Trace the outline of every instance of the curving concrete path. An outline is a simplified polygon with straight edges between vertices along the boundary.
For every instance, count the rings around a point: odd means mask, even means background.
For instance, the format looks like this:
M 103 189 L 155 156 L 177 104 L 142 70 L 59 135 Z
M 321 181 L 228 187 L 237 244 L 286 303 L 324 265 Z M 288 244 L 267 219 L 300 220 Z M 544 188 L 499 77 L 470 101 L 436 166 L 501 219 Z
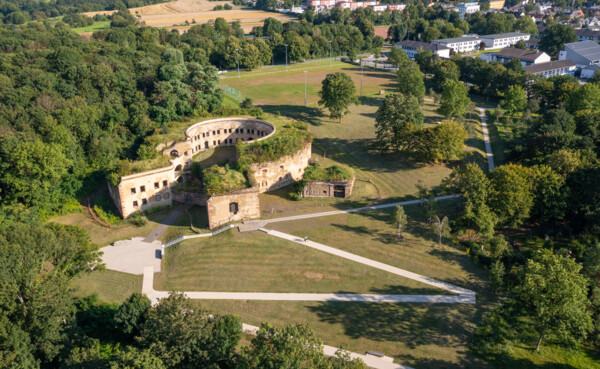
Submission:
M 487 124 L 486 108 L 477 107 L 478 111 L 479 110 L 483 136 L 486 153 L 487 160 L 489 169 L 489 171 L 493 171 L 495 168 L 493 153 L 491 146 Z
M 259 220 L 264 225 L 271 223 L 306 219 L 318 217 L 335 215 L 358 212 L 382 209 L 398 206 L 420 204 L 428 201 L 428 199 L 417 199 L 413 200 L 410 200 L 399 202 L 368 206 L 344 210 L 339 210 L 324 212 L 307 214 L 292 216 L 278 218 Z M 434 197 L 436 201 L 458 198 L 461 195 L 445 195 L 443 196 Z

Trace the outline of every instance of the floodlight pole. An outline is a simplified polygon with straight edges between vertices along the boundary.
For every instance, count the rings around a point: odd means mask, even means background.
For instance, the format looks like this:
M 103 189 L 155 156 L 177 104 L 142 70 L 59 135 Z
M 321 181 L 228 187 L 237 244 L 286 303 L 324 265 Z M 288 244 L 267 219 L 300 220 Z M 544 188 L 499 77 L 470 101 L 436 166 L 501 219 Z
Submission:
M 304 97 L 304 101 L 306 107 L 307 105 L 307 72 L 306 70 L 304 71 L 305 81 Z
M 238 78 L 240 78 L 239 61 L 239 57 L 238 53 L 239 49 L 234 50 L 236 51 L 236 56 L 237 66 L 237 70 Z
M 284 44 L 285 48 L 285 60 L 286 68 L 286 72 L 288 72 L 288 61 L 287 50 L 288 44 Z
M 329 40 L 330 50 L 330 67 L 332 64 L 332 40 Z

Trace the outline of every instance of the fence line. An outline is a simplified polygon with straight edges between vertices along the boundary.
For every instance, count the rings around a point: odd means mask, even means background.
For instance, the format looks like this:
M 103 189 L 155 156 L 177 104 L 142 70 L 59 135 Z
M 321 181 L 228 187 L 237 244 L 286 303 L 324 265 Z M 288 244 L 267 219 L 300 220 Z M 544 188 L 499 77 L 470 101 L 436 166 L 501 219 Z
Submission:
M 221 82 L 219 86 L 224 92 L 227 96 L 229 96 L 238 101 L 241 102 L 247 98 L 249 97 L 246 95 L 241 91 L 226 84 Z

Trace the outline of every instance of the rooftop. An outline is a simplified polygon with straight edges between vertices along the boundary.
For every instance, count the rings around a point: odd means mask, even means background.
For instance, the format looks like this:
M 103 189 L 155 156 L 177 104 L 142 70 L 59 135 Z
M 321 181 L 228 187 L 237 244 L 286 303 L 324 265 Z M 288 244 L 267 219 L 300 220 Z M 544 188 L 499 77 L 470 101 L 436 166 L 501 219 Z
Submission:
M 457 43 L 475 41 L 479 40 L 479 36 L 465 36 L 467 37 L 462 37 L 450 38 L 434 40 L 433 39 L 432 43 L 447 43 L 445 44 L 452 43 Z
M 528 66 L 524 68 L 527 73 L 532 73 L 532 74 L 541 72 L 548 71 L 560 68 L 571 67 L 575 67 L 576 64 L 569 60 L 557 60 L 559 61 L 554 61 L 543 63 Z
M 565 44 L 565 50 L 569 49 L 577 53 L 587 59 L 591 62 L 598 60 L 600 60 L 600 45 L 594 41 L 589 40 L 585 41 L 578 42 Z
M 505 48 L 496 53 L 497 58 L 498 57 L 516 59 L 533 62 L 546 53 L 540 52 L 536 50 L 532 50 L 512 48 Z
M 496 34 L 484 35 L 480 36 L 481 38 L 490 39 L 499 39 L 517 37 L 526 36 L 530 35 L 527 33 L 515 32 L 511 32 L 509 33 L 504 33 Z
M 575 31 L 576 35 L 582 37 L 600 37 L 600 31 L 593 30 L 587 29 L 579 29 Z
M 403 47 L 401 46 L 412 47 L 418 49 L 429 50 L 434 51 L 450 49 L 448 47 L 441 45 L 424 42 L 409 40 L 404 40 L 395 44 L 395 46 L 398 46 Z

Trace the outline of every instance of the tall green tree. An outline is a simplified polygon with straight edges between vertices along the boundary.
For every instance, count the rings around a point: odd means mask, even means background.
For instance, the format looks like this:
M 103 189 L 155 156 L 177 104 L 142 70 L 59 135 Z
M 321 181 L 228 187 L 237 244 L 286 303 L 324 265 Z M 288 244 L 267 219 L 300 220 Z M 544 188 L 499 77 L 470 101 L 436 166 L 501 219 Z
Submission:
M 504 100 L 502 106 L 508 113 L 512 118 L 518 113 L 523 112 L 527 106 L 528 102 L 527 97 L 525 91 L 522 87 L 517 85 L 514 85 L 509 88 L 504 97 Z
M 512 227 L 520 226 L 529 218 L 534 199 L 532 177 L 530 168 L 515 164 L 508 164 L 497 167 L 490 175 L 492 190 L 490 200 L 490 206 L 498 216 L 500 224 Z
M 461 194 L 461 199 L 464 205 L 461 217 L 467 227 L 476 227 L 479 233 L 487 237 L 493 235 L 495 226 L 498 220 L 493 210 L 489 205 L 491 194 L 491 182 L 483 171 L 480 166 L 475 163 L 470 163 L 463 167 L 459 167 L 454 170 L 446 182 L 446 186 L 453 191 Z
M 450 79 L 444 83 L 440 103 L 439 112 L 444 115 L 450 117 L 463 117 L 471 101 L 468 96 L 467 88 L 459 81 Z
M 86 231 L 78 226 L 68 226 L 52 223 L 45 225 L 7 222 L 0 224 L 0 316 L 8 318 L 10 325 L 0 327 L 0 344 L 4 347 L 12 347 L 23 355 L 17 362 L 24 360 L 23 367 L 32 367 L 32 356 L 36 361 L 49 362 L 53 361 L 64 346 L 66 337 L 66 330 L 74 320 L 74 306 L 71 294 L 71 282 L 73 278 L 82 273 L 88 272 L 99 266 L 99 256 L 97 252 L 97 245 L 92 244 Z M 0 360 L 4 360 L 6 356 L 0 353 Z M 15 336 L 6 337 L 7 333 Z M 7 323 L 4 319 L 0 323 Z
M 397 62 L 398 68 L 398 91 L 404 95 L 408 95 L 416 97 L 422 103 L 425 93 L 424 76 L 421 72 L 418 65 L 414 62 L 410 60 L 404 52 L 400 50 L 400 52 L 396 53 L 394 62 Z
M 577 42 L 577 38 L 575 31 L 572 27 L 558 23 L 550 23 L 542 33 L 539 48 L 542 51 L 546 52 L 551 55 L 557 55 L 561 49 L 562 50 L 565 43 Z
M 536 352 L 540 349 L 543 339 L 552 333 L 562 340 L 573 337 L 578 338 L 585 337 L 591 328 L 591 318 L 586 306 L 589 302 L 587 296 L 588 282 L 581 273 L 582 266 L 570 258 L 551 254 L 544 253 L 536 260 L 528 260 L 522 283 L 517 288 L 518 297 L 528 306 L 534 327 L 539 334 L 536 346 Z
M 318 103 L 329 109 L 331 119 L 339 119 L 342 123 L 342 117 L 350 111 L 348 109 L 351 104 L 358 104 L 359 101 L 356 95 L 356 89 L 353 81 L 348 75 L 342 72 L 337 72 L 333 73 L 329 73 L 322 82 L 322 88 L 319 93 L 320 99 Z
M 310 327 L 299 325 L 291 325 L 280 328 L 276 328 L 268 324 L 263 323 L 256 335 L 252 340 L 250 346 L 242 348 L 239 366 L 240 369 L 287 368 L 310 369 L 308 368 L 323 369 L 335 368 L 340 369 L 366 369 L 365 363 L 358 359 L 352 360 L 344 355 L 328 358 L 324 356 L 321 342 L 315 335 Z
M 399 94 L 400 93 L 387 95 L 382 104 L 378 109 L 376 115 L 375 125 L 377 136 L 377 142 L 382 150 L 394 150 L 405 149 L 409 150 L 413 141 L 412 137 L 413 133 L 422 127 L 423 121 L 423 114 L 418 100 L 414 96 Z

